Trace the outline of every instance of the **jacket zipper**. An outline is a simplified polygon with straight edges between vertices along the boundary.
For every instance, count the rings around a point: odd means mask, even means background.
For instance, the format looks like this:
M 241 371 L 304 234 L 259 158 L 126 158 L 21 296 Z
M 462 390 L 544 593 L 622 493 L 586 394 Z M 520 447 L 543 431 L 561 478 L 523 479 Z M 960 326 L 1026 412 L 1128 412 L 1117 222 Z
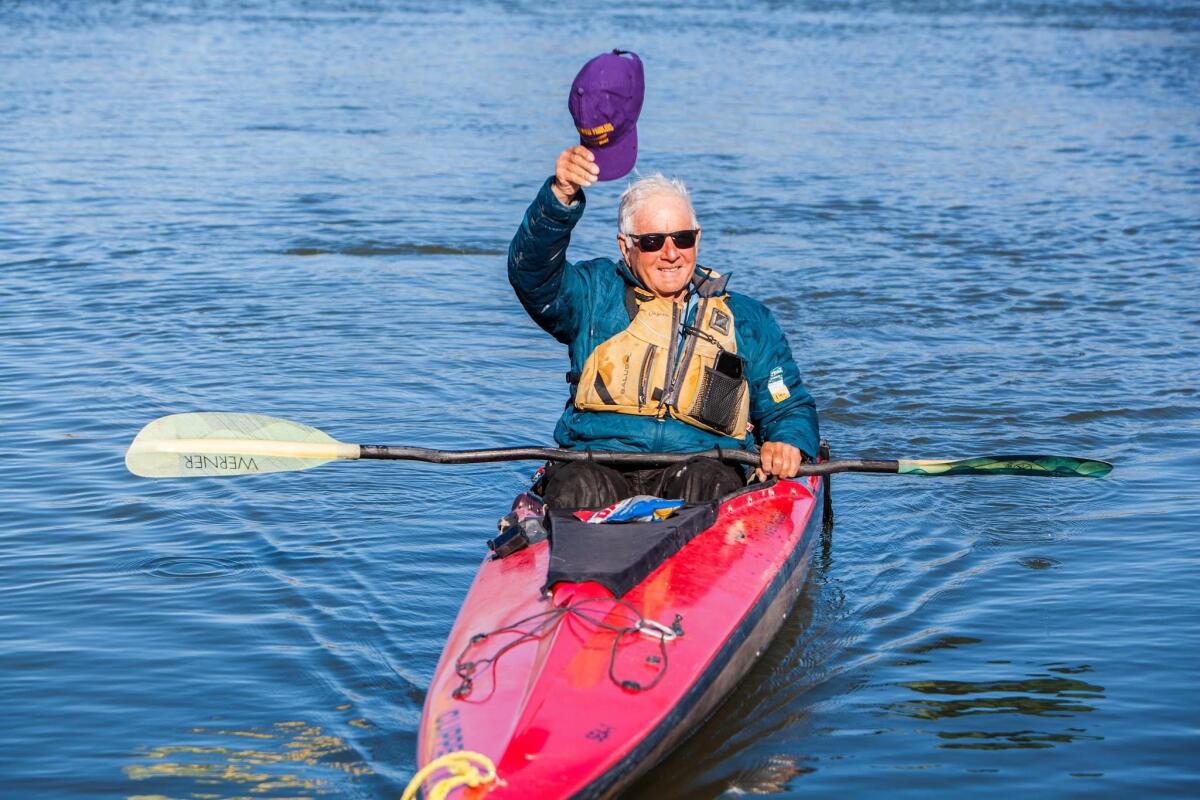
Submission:
M 698 336 L 685 331 L 687 342 L 683 349 L 682 355 L 674 373 L 671 377 L 669 388 L 666 394 L 667 405 L 672 408 L 676 408 L 680 386 L 688 365 L 694 353 Z M 695 320 L 702 322 L 707 308 L 708 298 L 703 298 L 696 311 Z
M 674 382 L 673 377 L 679 341 L 679 307 L 678 303 L 672 303 L 671 333 L 668 343 L 667 361 L 665 370 L 666 380 L 658 410 L 657 417 L 660 421 L 665 417 L 668 409 L 668 399 Z
M 646 402 L 654 357 L 657 347 L 652 344 L 648 344 L 641 366 L 639 377 L 639 385 L 638 406 L 640 411 Z

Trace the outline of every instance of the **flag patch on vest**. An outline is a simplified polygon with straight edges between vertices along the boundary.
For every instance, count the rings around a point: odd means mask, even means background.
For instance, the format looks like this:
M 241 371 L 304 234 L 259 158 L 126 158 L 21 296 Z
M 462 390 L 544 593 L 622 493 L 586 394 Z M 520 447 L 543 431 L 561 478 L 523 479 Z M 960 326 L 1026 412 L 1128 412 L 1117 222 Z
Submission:
M 783 371 L 782 367 L 775 367 L 769 374 L 768 388 L 775 403 L 782 402 L 790 397 L 790 393 L 783 379 Z

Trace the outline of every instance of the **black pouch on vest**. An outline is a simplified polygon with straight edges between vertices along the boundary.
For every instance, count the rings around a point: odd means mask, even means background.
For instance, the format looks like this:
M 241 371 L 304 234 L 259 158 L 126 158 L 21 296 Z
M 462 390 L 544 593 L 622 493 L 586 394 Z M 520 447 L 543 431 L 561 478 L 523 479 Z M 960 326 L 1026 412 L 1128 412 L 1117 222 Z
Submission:
M 742 378 L 744 371 L 744 359 L 728 351 L 720 351 L 713 368 L 705 367 L 703 377 L 691 415 L 707 425 L 730 435 L 737 434 L 732 429 L 736 419 L 745 385 Z

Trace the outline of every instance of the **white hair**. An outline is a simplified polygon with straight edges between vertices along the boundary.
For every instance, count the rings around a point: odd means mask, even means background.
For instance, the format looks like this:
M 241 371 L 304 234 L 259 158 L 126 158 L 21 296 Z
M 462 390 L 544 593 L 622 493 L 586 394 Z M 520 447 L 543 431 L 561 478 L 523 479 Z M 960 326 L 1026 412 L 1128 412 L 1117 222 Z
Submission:
M 631 182 L 621 195 L 618 212 L 619 233 L 627 236 L 634 233 L 633 218 L 650 197 L 666 195 L 680 198 L 686 203 L 691 217 L 691 226 L 698 229 L 699 225 L 688 190 L 682 181 L 676 178 L 668 178 L 661 173 L 655 173 L 650 175 L 642 176 Z

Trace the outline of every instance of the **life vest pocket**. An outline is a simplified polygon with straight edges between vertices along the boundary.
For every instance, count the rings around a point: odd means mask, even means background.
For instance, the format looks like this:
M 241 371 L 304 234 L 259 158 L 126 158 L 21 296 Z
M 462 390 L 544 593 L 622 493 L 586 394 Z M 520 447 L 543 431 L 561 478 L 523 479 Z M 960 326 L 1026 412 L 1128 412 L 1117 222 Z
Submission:
M 703 371 L 701 382 L 689 414 L 703 424 L 728 436 L 741 436 L 744 432 L 745 422 L 741 423 L 743 430 L 739 430 L 737 425 L 745 396 L 746 384 L 744 380 L 723 374 L 712 367 L 705 365 Z
M 657 415 L 666 380 L 664 359 L 660 357 L 664 349 L 653 343 L 647 342 L 627 330 L 600 344 L 584 365 L 574 400 L 575 407 L 580 410 L 603 411 L 643 415 Z

